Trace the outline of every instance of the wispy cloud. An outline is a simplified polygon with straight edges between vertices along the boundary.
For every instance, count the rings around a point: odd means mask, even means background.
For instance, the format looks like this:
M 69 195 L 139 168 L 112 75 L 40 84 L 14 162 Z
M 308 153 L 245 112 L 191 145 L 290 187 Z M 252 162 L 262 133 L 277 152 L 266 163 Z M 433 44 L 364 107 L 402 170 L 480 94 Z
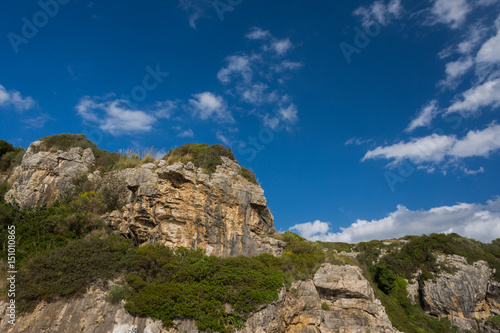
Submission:
M 471 88 L 463 93 L 457 98 L 447 110 L 447 114 L 454 113 L 458 113 L 465 117 L 476 115 L 480 113 L 481 108 L 488 107 L 496 108 L 500 106 L 500 79 L 493 79 L 482 84 Z
M 414 118 L 408 126 L 405 131 L 410 132 L 414 131 L 416 128 L 421 127 L 427 126 L 428 127 L 439 112 L 439 108 L 436 100 L 432 100 L 420 110 L 416 117 Z
M 19 91 L 15 90 L 8 90 L 2 85 L 0 85 L 0 108 L 9 108 L 11 107 L 17 111 L 21 112 L 29 110 L 35 107 L 36 103 L 33 98 L 29 96 L 23 97 Z
M 360 17 L 363 27 L 367 28 L 373 24 L 377 23 L 383 26 L 387 25 L 394 19 L 400 18 L 404 10 L 401 4 L 401 0 L 391 0 L 387 2 L 383 0 L 378 0 L 367 6 L 362 6 L 356 9 L 353 13 L 356 16 Z
M 228 109 L 227 104 L 221 96 L 218 96 L 210 92 L 204 92 L 197 94 L 193 95 L 194 98 L 189 100 L 190 109 L 193 115 L 203 120 L 207 120 L 211 119 L 217 122 L 226 123 L 234 123 L 234 120 L 231 113 Z
M 427 163 L 438 164 L 457 161 L 461 159 L 475 157 L 488 157 L 500 149 L 500 125 L 492 123 L 484 129 L 469 131 L 465 136 L 459 139 L 454 135 L 443 135 L 433 134 L 425 137 L 412 139 L 410 142 L 402 142 L 388 146 L 381 146 L 367 152 L 361 161 L 372 159 L 388 159 L 393 161 L 389 166 L 397 164 L 403 160 L 408 159 L 418 165 Z
M 266 30 L 264 30 L 258 27 L 252 27 L 249 32 L 244 36 L 247 38 L 253 40 L 261 40 L 271 38 L 272 36 L 270 32 Z
M 292 44 L 290 40 L 288 39 L 284 39 L 282 40 L 277 40 L 272 43 L 272 47 L 274 51 L 275 51 L 277 55 L 283 55 L 287 53 L 292 47 Z
M 427 18 L 426 23 L 432 25 L 436 24 L 441 23 L 445 24 L 454 29 L 458 28 L 464 23 L 466 18 L 468 14 L 472 11 L 473 7 L 467 0 L 434 0 L 433 5 L 430 9 L 430 14 Z
M 189 24 L 193 29 L 197 29 L 196 23 L 200 18 L 207 17 L 207 12 L 209 8 L 212 8 L 213 1 L 209 0 L 179 0 L 180 7 L 188 13 L 189 17 Z
M 104 98 L 86 96 L 81 98 L 76 108 L 78 114 L 86 121 L 97 125 L 100 129 L 113 135 L 118 135 L 149 131 L 157 119 L 153 114 L 140 110 L 135 110 L 130 108 L 126 101 L 119 99 L 114 99 L 111 95 Z
M 46 122 L 52 120 L 56 120 L 48 114 L 44 113 L 42 113 L 37 116 L 31 117 L 26 117 L 22 119 L 22 122 L 25 123 L 27 128 L 42 128 L 45 126 Z
M 178 134 L 177 133 L 177 137 L 182 138 L 192 138 L 194 137 L 194 133 L 193 130 L 189 129 L 182 131 Z
M 331 231 L 330 223 L 317 221 L 294 225 L 289 230 L 298 232 L 302 236 L 310 240 L 319 240 L 323 241 L 355 243 L 365 241 L 398 238 L 408 235 L 419 235 L 435 233 L 455 233 L 484 242 L 489 242 L 500 237 L 500 198 L 488 201 L 485 205 L 461 203 L 451 206 L 445 206 L 424 210 L 413 211 L 399 204 L 396 211 L 381 219 L 371 221 L 359 219 L 348 227 L 342 228 L 340 232 Z
M 254 107 L 260 107 L 256 114 L 262 118 L 265 127 L 276 128 L 280 123 L 284 123 L 288 126 L 298 122 L 298 107 L 293 103 L 283 87 L 285 80 L 289 78 L 291 72 L 303 67 L 303 63 L 284 58 L 294 46 L 289 38 L 280 39 L 273 36 L 270 32 L 259 27 L 252 27 L 245 37 L 249 40 L 257 43 L 261 48 L 250 52 L 239 52 L 226 58 L 224 67 L 220 69 L 217 75 L 218 80 L 226 87 L 229 94 Z M 266 111 L 265 105 L 273 111 Z

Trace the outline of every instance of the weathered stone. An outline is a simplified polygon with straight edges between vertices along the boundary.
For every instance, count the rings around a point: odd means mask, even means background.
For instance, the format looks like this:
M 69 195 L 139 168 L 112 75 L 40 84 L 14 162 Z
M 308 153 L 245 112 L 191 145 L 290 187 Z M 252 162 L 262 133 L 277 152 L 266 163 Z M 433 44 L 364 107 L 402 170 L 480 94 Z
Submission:
M 452 324 L 457 326 L 461 332 L 477 329 L 477 320 L 482 321 L 499 312 L 498 301 L 500 296 L 498 288 L 498 283 L 490 281 L 492 275 L 492 271 L 484 261 L 479 261 L 469 265 L 466 259 L 460 256 L 454 255 L 450 255 L 446 256 L 440 255 L 437 261 L 454 268 L 456 272 L 452 274 L 443 272 L 437 274 L 435 282 L 428 280 L 424 282 L 422 293 L 425 310 L 430 314 L 437 317 L 447 317 L 451 320 Z
M 53 153 L 44 151 L 36 153 L 34 152 L 36 148 L 42 142 L 36 141 L 30 145 L 23 157 L 21 164 L 14 172 L 13 177 L 15 177 L 12 187 L 5 195 L 5 200 L 10 201 L 15 201 L 22 208 L 54 202 L 61 193 L 73 187 L 72 180 L 80 174 L 89 172 L 88 167 L 94 162 L 95 158 L 90 147 L 84 150 L 80 147 L 72 148 L 67 152 L 61 152 Z

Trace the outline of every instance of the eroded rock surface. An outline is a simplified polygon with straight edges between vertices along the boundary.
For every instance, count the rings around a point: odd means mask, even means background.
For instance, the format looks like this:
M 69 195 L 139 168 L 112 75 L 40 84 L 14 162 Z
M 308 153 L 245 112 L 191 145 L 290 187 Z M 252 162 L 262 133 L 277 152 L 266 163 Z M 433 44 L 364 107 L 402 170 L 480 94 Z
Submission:
M 79 147 L 72 148 L 67 152 L 60 151 L 54 153 L 43 151 L 39 152 L 35 152 L 37 147 L 42 143 L 38 140 L 30 145 L 23 157 L 21 165 L 16 168 L 13 173 L 15 180 L 11 188 L 5 196 L 5 200 L 10 201 L 15 201 L 21 208 L 25 208 L 46 203 L 50 204 L 63 192 L 73 187 L 73 179 L 78 176 L 89 171 L 89 166 L 93 164 L 95 160 L 91 148 L 83 149 Z
M 499 303 L 500 292 L 498 283 L 492 281 L 492 272 L 487 263 L 483 261 L 479 261 L 469 265 L 465 258 L 455 255 L 450 255 L 446 256 L 439 256 L 438 261 L 454 268 L 457 271 L 453 273 L 447 273 L 443 272 L 438 274 L 435 281 L 426 280 L 421 291 L 425 310 L 430 314 L 437 317 L 442 317 L 446 316 L 462 331 L 473 330 L 477 329 L 478 321 L 483 322 L 491 316 L 499 313 Z

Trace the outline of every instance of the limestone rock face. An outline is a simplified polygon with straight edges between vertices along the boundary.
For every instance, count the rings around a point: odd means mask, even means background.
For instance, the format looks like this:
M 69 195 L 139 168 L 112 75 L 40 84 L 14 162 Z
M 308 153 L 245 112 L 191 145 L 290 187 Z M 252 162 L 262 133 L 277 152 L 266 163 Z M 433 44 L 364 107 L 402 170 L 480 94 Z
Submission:
M 491 281 L 492 275 L 492 271 L 484 261 L 479 261 L 469 265 L 465 258 L 456 255 L 438 256 L 438 262 L 443 262 L 449 266 L 454 267 L 456 271 L 452 274 L 443 272 L 438 274 L 435 281 L 425 281 L 422 293 L 423 302 L 426 310 L 429 314 L 439 317 L 448 316 L 453 324 L 459 327 L 460 331 L 474 330 L 477 326 L 477 320 L 482 321 L 486 320 L 490 316 L 498 314 L 500 310 L 499 303 L 500 294 L 499 283 Z
M 166 333 L 170 331 L 163 329 L 160 321 L 154 321 L 150 319 L 134 317 L 128 314 L 123 308 L 123 304 L 113 305 L 107 301 L 106 293 L 98 289 L 90 289 L 83 298 L 66 301 L 60 301 L 48 304 L 43 302 L 37 306 L 32 313 L 18 317 L 14 325 L 8 324 L 7 309 L 8 302 L 0 302 L 0 331 L 7 333 L 64 333 L 71 332 L 94 333 L 130 333 L 134 332 L 153 333 Z M 182 327 L 186 327 L 190 323 L 185 323 Z M 181 332 L 194 332 L 185 330 Z
M 263 306 L 248 318 L 243 328 L 236 333 L 331 333 L 335 332 L 352 333 L 397 333 L 398 331 L 393 328 L 380 302 L 374 298 L 374 293 L 358 267 L 325 264 L 311 280 L 294 282 L 288 292 L 283 287 L 277 300 L 271 304 Z M 188 320 L 176 320 L 177 327 L 165 331 L 160 322 L 131 316 L 124 311 L 122 305 L 113 305 L 107 302 L 105 292 L 98 290 L 91 290 L 82 298 L 67 302 L 41 303 L 33 313 L 19 317 L 16 326 L 12 327 L 5 320 L 7 302 L 0 302 L 0 314 L 3 318 L 0 322 L 0 331 L 8 333 L 43 333 L 47 332 L 60 333 L 72 332 L 117 333 L 198 333 L 195 322 Z M 329 306 L 325 311 L 321 305 L 325 303 Z
M 81 174 L 88 172 L 88 168 L 95 160 L 94 156 L 90 148 L 84 149 L 77 147 L 73 148 L 66 152 L 60 151 L 54 153 L 43 151 L 35 153 L 36 147 L 42 143 L 39 141 L 32 143 L 25 153 L 20 166 L 17 167 L 13 174 L 16 178 L 10 190 L 6 193 L 5 198 L 8 202 L 15 200 L 21 208 L 29 207 L 46 203 L 50 204 L 65 190 L 69 189 L 73 186 L 72 180 Z
M 160 167 L 155 170 L 148 167 L 124 170 L 117 173 L 117 177 L 124 180 L 129 190 L 128 203 L 121 211 L 114 211 L 104 217 L 106 222 L 121 233 L 134 238 L 139 244 L 152 243 L 161 243 L 171 247 L 201 248 L 206 249 L 208 255 L 226 256 L 247 255 L 257 255 L 264 252 L 281 255 L 285 243 L 269 237 L 261 237 L 260 235 L 274 233 L 273 217 L 267 205 L 263 189 L 258 185 L 249 182 L 241 176 L 241 167 L 230 159 L 222 157 L 224 164 L 217 167 L 216 172 L 210 176 L 189 162 L 185 165 L 181 163 Z

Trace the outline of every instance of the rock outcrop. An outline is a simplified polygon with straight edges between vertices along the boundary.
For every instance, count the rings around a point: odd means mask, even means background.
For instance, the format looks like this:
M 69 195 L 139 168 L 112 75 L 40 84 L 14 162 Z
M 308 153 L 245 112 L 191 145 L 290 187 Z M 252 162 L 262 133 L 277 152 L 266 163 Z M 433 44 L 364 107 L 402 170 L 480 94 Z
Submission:
M 79 147 L 72 148 L 65 152 L 60 150 L 55 153 L 44 151 L 36 152 L 37 147 L 41 144 L 41 141 L 37 141 L 31 144 L 24 155 L 21 165 L 16 168 L 11 177 L 15 179 L 12 187 L 5 196 L 6 201 L 15 201 L 21 208 L 25 208 L 45 203 L 50 204 L 63 192 L 73 187 L 72 180 L 81 174 L 89 172 L 89 167 L 94 163 L 95 159 L 91 148 L 83 149 Z
M 438 273 L 435 280 L 426 280 L 420 288 L 416 282 L 410 285 L 409 292 L 410 298 L 414 304 L 421 300 L 425 311 L 429 314 L 440 318 L 447 317 L 451 320 L 452 324 L 457 326 L 460 332 L 473 331 L 485 327 L 487 319 L 491 316 L 500 314 L 500 284 L 492 280 L 492 270 L 485 261 L 479 261 L 468 265 L 466 258 L 455 255 L 439 255 L 437 261 L 450 267 L 454 272 L 450 273 L 443 272 Z
M 103 220 L 119 233 L 133 239 L 140 245 L 148 243 L 160 243 L 171 247 L 202 248 L 210 255 L 225 256 L 245 255 L 250 256 L 266 252 L 276 255 L 281 255 L 285 243 L 265 235 L 275 233 L 273 217 L 267 205 L 263 189 L 258 185 L 250 182 L 243 177 L 241 167 L 229 158 L 221 157 L 223 164 L 218 166 L 212 175 L 207 174 L 189 162 L 185 164 L 179 163 L 168 165 L 166 161 L 161 160 L 138 167 L 112 172 L 113 176 L 117 182 L 122 182 L 127 186 L 123 194 L 127 203 L 122 209 L 103 216 Z M 61 193 L 72 188 L 74 178 L 86 173 L 91 180 L 100 178 L 99 172 L 89 173 L 95 160 L 92 149 L 72 148 L 68 152 L 59 151 L 55 153 L 45 151 L 35 152 L 41 143 L 37 141 L 30 146 L 25 154 L 21 164 L 15 171 L 15 181 L 4 199 L 17 202 L 21 208 L 48 203 L 53 203 Z
M 248 318 L 243 329 L 238 330 L 238 333 L 330 333 L 336 332 L 351 333 L 396 333 L 389 320 L 381 303 L 374 297 L 374 293 L 368 281 L 363 277 L 360 268 L 353 266 L 340 266 L 324 264 L 311 280 L 294 282 L 288 292 L 283 288 L 277 301 L 262 307 Z M 56 333 L 76 332 L 89 333 L 198 333 L 195 323 L 189 320 L 177 320 L 177 327 L 167 330 L 161 327 L 161 323 L 150 319 L 132 317 L 124 311 L 122 305 L 113 305 L 107 302 L 105 292 L 94 289 L 88 292 L 85 297 L 67 302 L 41 303 L 32 314 L 21 316 L 13 328 L 3 318 L 0 324 L 0 331 L 8 333 L 45 333 L 49 332 Z M 0 316 L 5 319 L 6 303 L 0 303 Z
M 273 238 L 262 236 L 275 232 L 272 215 L 267 205 L 263 189 L 258 185 L 251 183 L 242 177 L 240 166 L 228 158 L 221 157 L 224 163 L 218 166 L 215 173 L 211 175 L 205 174 L 201 168 L 196 168 L 190 161 L 186 164 L 178 163 L 168 166 L 164 161 L 157 165 L 148 165 L 135 169 L 127 169 L 119 172 L 115 175 L 125 182 L 130 192 L 125 206 L 122 210 L 112 212 L 104 217 L 106 222 L 122 234 L 132 236 L 139 244 L 157 242 L 173 247 L 200 248 L 206 249 L 208 255 L 226 256 L 247 255 L 255 255 L 266 252 L 281 256 L 284 243 Z

